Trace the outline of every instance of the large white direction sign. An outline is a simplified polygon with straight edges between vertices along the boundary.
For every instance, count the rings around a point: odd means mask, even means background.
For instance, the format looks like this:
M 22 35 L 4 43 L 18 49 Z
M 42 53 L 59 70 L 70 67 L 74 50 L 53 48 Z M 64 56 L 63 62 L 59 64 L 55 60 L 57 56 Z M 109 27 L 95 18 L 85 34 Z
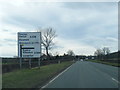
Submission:
M 18 56 L 24 58 L 39 58 L 41 55 L 41 32 L 18 32 Z

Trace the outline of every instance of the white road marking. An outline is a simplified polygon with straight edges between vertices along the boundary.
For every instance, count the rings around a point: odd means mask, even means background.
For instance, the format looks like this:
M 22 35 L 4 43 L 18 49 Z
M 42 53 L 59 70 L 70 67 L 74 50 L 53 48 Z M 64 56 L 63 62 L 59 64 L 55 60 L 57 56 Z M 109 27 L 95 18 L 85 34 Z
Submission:
M 70 66 L 69 67 L 59 74 L 54 78 L 45 85 L 42 87 L 40 88 L 44 88 L 48 86 L 48 84 L 50 84 L 52 82 L 61 75 L 69 69 L 73 64 Z
M 117 80 L 113 78 L 111 79 L 113 80 L 119 84 L 120 84 L 120 82 Z

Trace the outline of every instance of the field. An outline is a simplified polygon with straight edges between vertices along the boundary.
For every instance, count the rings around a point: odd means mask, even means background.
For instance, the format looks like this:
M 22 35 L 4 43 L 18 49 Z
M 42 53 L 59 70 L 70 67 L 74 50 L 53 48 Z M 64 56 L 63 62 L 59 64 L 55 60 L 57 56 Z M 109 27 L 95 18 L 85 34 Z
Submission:
M 2 78 L 3 84 L 2 82 L 3 88 L 36 88 L 41 86 L 45 83 L 47 82 L 45 81 L 51 80 L 49 79 L 53 77 L 63 70 L 72 64 L 74 63 L 71 61 L 66 61 L 68 62 L 63 62 L 59 64 L 52 64 L 44 66 L 41 66 L 40 70 L 39 68 L 28 69 L 24 69 L 12 72 L 6 73 L 4 73 Z
M 120 67 L 120 63 L 116 63 L 110 62 L 99 60 L 89 60 L 87 61 L 97 62 L 95 63 L 100 63 L 113 66 Z

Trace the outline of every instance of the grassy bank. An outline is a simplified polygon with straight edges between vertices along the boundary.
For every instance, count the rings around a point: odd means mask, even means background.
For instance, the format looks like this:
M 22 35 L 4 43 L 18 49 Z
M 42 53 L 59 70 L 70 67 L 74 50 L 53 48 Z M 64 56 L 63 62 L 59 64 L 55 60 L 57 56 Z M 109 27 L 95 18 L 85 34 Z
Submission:
M 25 69 L 12 72 L 3 74 L 2 78 L 3 84 L 2 82 L 3 88 L 34 88 L 41 85 L 47 81 L 57 73 L 69 66 L 74 62 L 70 62 L 70 61 L 68 62 L 63 62 L 59 64 L 54 64 L 43 66 L 41 66 L 40 70 L 39 68 L 29 69 Z
M 87 61 L 97 62 L 95 63 L 100 63 L 113 66 L 120 67 L 120 63 L 117 63 L 107 62 L 99 60 L 89 60 Z

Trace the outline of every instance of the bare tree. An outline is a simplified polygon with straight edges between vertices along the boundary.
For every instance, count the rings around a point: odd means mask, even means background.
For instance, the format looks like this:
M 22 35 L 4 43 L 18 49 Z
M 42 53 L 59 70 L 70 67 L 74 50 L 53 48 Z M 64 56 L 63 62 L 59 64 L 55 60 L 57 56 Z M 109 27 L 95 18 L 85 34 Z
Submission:
M 97 49 L 94 53 L 95 57 L 96 55 L 98 59 L 102 59 L 104 54 L 103 50 L 101 49 Z
M 107 47 L 105 47 L 102 49 L 104 53 L 104 58 L 105 60 L 109 58 L 110 49 Z
M 73 51 L 74 50 L 68 50 L 67 53 L 68 55 L 73 56 L 75 55 Z
M 97 49 L 94 54 L 96 56 L 100 59 L 104 59 L 108 58 L 108 53 L 109 55 L 110 51 L 108 47 L 105 47 L 101 49 Z
M 110 54 L 110 50 L 109 47 L 106 51 L 107 55 Z
M 94 54 L 96 56 L 98 56 L 103 55 L 103 51 L 101 49 L 97 49 Z
M 42 32 L 42 44 L 45 49 L 46 53 L 47 56 L 50 57 L 49 52 L 49 50 L 53 48 L 54 44 L 53 41 L 56 36 L 57 36 L 56 33 L 56 31 L 52 28 L 50 27 L 43 30 L 39 30 Z
M 110 49 L 108 47 L 104 47 L 103 49 L 104 55 L 106 55 L 110 53 Z

